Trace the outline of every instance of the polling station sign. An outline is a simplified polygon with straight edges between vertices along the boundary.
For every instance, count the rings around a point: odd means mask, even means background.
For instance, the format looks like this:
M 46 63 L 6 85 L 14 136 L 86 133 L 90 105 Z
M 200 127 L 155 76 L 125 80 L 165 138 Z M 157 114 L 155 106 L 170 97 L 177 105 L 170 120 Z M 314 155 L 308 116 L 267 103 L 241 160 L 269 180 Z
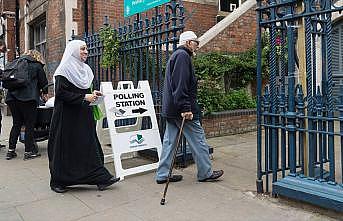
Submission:
M 146 11 L 157 6 L 161 5 L 170 1 L 171 0 L 124 0 L 124 17 L 128 17 L 133 15 L 139 13 Z
M 146 96 L 144 92 L 139 92 L 127 90 L 116 90 L 114 93 L 113 97 L 115 102 L 115 106 L 110 110 L 118 117 L 130 117 L 128 116 L 134 117 L 138 115 L 142 114 L 148 111 L 146 99 L 147 95 Z
M 118 84 L 117 89 L 113 89 L 113 86 L 111 82 L 101 82 L 101 90 L 104 95 L 104 105 L 105 111 L 104 115 L 107 119 L 110 136 L 116 175 L 118 177 L 122 180 L 126 176 L 152 170 L 157 168 L 158 162 L 143 165 L 131 168 L 123 168 L 121 160 L 122 154 L 135 152 L 148 149 L 156 149 L 159 157 L 160 156 L 162 147 L 157 120 L 150 88 L 148 81 L 139 81 L 137 88 L 134 88 L 133 82 L 129 81 L 120 81 Z

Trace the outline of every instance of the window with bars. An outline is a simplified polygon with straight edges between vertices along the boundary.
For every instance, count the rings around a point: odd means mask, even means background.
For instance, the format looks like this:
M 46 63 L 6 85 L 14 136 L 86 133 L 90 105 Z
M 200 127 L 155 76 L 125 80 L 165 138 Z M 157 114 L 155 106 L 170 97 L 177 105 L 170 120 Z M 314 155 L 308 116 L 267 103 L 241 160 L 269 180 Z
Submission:
M 332 52 L 333 65 L 332 67 L 333 75 L 338 75 L 343 76 L 343 31 L 343 21 L 333 26 L 334 27 L 332 33 L 333 44 L 332 47 L 333 48 Z
M 338 102 L 341 92 L 341 88 L 343 85 L 343 21 L 340 21 L 334 25 L 332 33 L 332 72 L 334 84 L 333 93 L 334 97 L 336 97 Z
M 240 6 L 240 2 L 242 1 L 239 0 L 219 0 L 219 11 L 226 12 L 231 12 L 233 11 Z
M 31 22 L 30 29 L 30 49 L 35 49 L 40 52 L 41 52 L 44 58 L 46 58 L 46 21 L 45 17 L 38 19 L 32 23 Z

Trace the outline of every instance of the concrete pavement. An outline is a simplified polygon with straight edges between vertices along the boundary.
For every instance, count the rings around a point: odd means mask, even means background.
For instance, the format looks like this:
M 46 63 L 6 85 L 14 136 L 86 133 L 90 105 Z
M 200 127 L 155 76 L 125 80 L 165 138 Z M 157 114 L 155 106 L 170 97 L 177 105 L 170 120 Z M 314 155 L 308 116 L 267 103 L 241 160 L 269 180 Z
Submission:
M 208 139 L 209 144 L 214 147 L 214 153 L 213 164 L 215 169 L 224 169 L 225 173 L 222 180 L 212 183 L 200 183 L 196 181 L 196 166 L 191 165 L 184 169 L 175 170 L 175 172 L 184 175 L 184 181 L 177 183 L 172 183 L 169 187 L 165 207 L 159 204 L 164 186 L 155 184 L 153 177 L 153 172 L 130 177 L 102 192 L 97 191 L 94 186 L 77 186 L 65 194 L 59 194 L 52 192 L 49 188 L 49 174 L 46 142 L 38 143 L 43 157 L 23 162 L 23 144 L 18 144 L 17 148 L 18 158 L 9 161 L 5 160 L 6 150 L 0 149 L 0 221 L 70 221 L 74 220 L 91 221 L 95 220 L 100 221 L 112 220 L 129 221 L 156 221 L 160 220 L 195 221 L 209 220 L 214 221 L 273 221 L 277 220 L 288 221 L 324 221 L 343 220 L 342 215 L 337 213 L 302 203 L 279 198 L 273 198 L 268 196 L 255 194 L 256 164 L 256 148 L 255 133 L 237 135 Z M 8 135 L 11 124 L 11 118 L 6 116 L 3 120 L 3 132 L 0 137 L 1 143 L 7 144 Z M 105 165 L 113 172 L 114 168 L 112 164 Z

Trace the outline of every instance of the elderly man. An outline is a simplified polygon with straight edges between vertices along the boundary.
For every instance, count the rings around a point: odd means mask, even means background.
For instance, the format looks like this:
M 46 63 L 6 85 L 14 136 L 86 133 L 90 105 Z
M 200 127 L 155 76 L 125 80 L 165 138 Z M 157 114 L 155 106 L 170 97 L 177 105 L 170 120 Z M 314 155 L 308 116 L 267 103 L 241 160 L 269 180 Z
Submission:
M 199 121 L 201 112 L 196 102 L 197 96 L 197 80 L 193 69 L 192 60 L 192 56 L 198 47 L 199 42 L 195 33 L 191 31 L 186 31 L 181 34 L 178 48 L 171 56 L 166 66 L 165 79 L 163 93 L 162 112 L 162 116 L 166 118 L 166 128 L 164 136 L 162 152 L 159 165 L 156 176 L 156 183 L 162 184 L 167 182 L 168 175 L 173 156 L 173 152 L 174 142 L 177 136 L 183 117 L 186 119 L 183 130 L 183 133 L 186 138 L 192 152 L 193 158 L 197 166 L 197 178 L 199 182 L 212 181 L 217 179 L 223 175 L 223 170 L 213 171 L 209 155 L 209 148 L 206 142 L 204 131 Z M 172 175 L 169 179 L 170 182 L 176 182 L 181 181 L 183 177 L 180 175 Z
M 1 39 L 0 40 L 0 53 L 5 53 L 7 50 L 5 42 Z M 1 111 L 0 113 L 0 133 L 1 135 L 1 130 L 2 124 L 1 126 L 2 116 Z M 0 68 L 0 79 L 2 76 L 2 71 Z M 1 145 L 0 143 L 0 148 L 2 148 L 6 146 L 2 144 Z

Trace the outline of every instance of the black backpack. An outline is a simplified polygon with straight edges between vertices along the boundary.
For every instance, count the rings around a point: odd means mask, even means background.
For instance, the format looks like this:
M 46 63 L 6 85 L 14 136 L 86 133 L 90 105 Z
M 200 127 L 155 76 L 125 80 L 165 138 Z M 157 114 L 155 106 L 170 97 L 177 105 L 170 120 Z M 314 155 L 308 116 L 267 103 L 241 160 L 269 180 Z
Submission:
M 29 80 L 28 65 L 28 61 L 24 58 L 17 58 L 11 62 L 7 63 L 3 72 L 2 81 L 2 86 L 7 89 L 9 90 L 13 90 L 21 88 L 25 86 L 29 83 L 30 79 Z

